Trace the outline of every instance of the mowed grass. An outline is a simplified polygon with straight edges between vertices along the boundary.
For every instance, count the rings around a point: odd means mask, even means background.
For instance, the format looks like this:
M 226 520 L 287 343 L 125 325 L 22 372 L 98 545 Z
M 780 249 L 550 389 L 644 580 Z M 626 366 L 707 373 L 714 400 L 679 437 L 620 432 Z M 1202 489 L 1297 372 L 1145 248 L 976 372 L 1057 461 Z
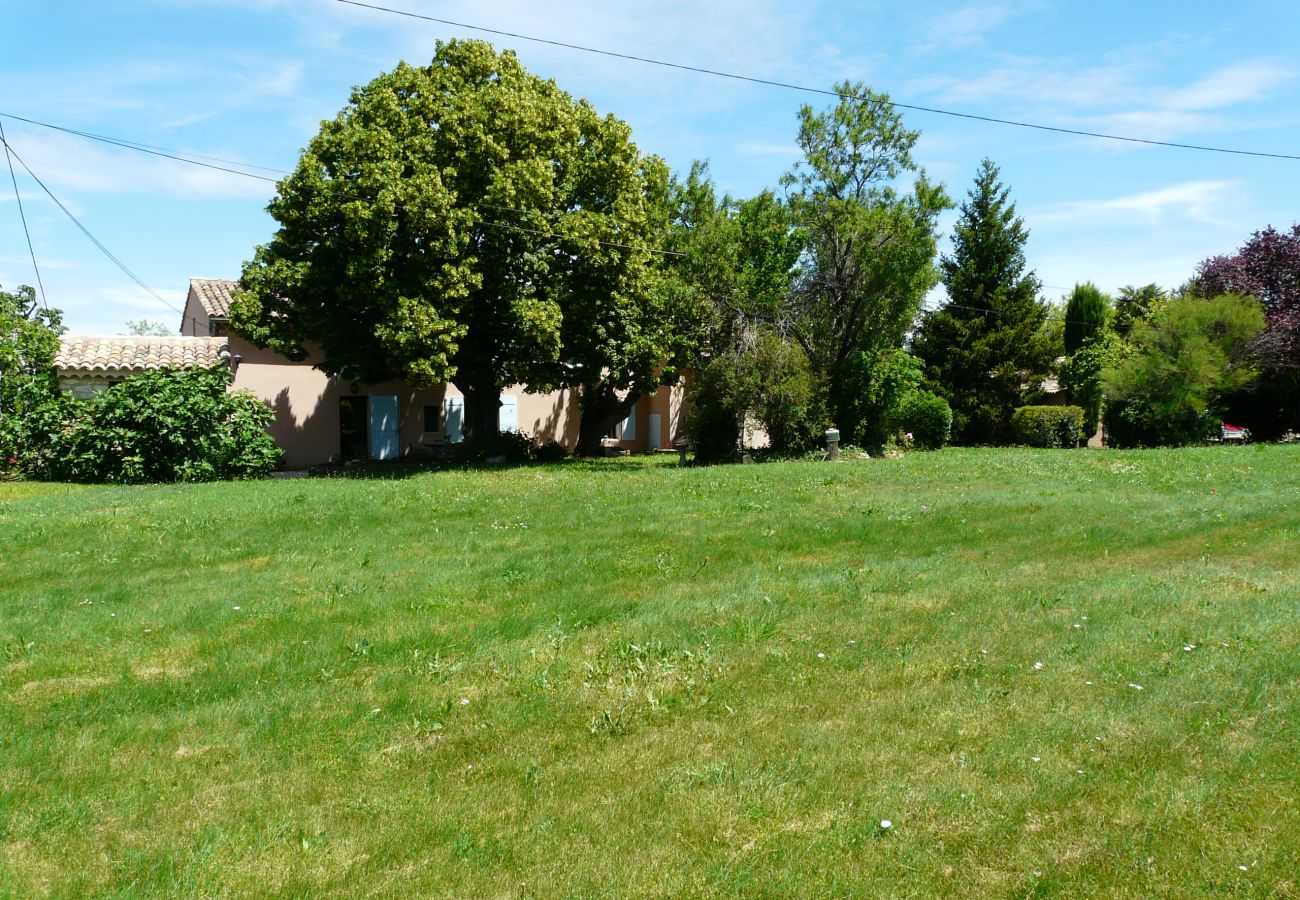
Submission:
M 900 459 L 682 469 L 639 460 L 491 471 L 429 473 L 396 480 L 296 480 L 192 486 L 74 489 L 0 484 L 0 893 L 16 896 L 633 896 L 1296 896 L 1300 891 L 1300 446 L 1255 446 L 1153 452 L 952 450 Z

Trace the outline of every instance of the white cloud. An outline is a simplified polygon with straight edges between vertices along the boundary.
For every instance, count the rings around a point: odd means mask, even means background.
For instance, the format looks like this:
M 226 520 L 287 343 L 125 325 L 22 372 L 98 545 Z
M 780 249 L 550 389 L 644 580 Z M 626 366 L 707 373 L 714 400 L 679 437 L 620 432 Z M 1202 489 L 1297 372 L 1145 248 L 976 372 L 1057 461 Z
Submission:
M 238 198 L 269 198 L 275 189 L 273 183 L 92 142 L 72 135 L 26 130 L 20 132 L 10 131 L 10 142 L 23 159 L 59 199 L 70 206 L 78 193 L 115 194 L 152 194 L 189 199 Z
M 1152 85 L 1152 63 L 1129 58 L 1109 65 L 1077 66 L 1067 59 L 1007 58 L 1000 65 L 972 78 L 947 77 L 916 80 L 911 86 L 913 90 L 936 94 L 943 103 L 968 105 L 1000 105 L 1003 111 L 997 114 L 1010 118 L 1022 117 L 1083 130 L 1125 134 L 1158 140 L 1223 129 L 1232 123 L 1227 111 L 1265 98 L 1274 90 L 1296 78 L 1293 69 L 1269 59 L 1246 60 L 1211 72 L 1187 84 L 1175 87 Z
M 923 51 L 961 49 L 985 43 L 986 36 L 1025 11 L 1007 2 L 975 2 L 967 4 L 940 17 L 926 17 L 923 26 L 926 38 L 919 46 Z
M 1099 200 L 1079 200 L 1043 210 L 1026 217 L 1033 225 L 1067 223 L 1075 226 L 1087 222 L 1123 222 L 1151 225 L 1176 215 L 1205 224 L 1231 226 L 1217 211 L 1232 190 L 1238 187 L 1238 181 L 1206 181 L 1185 182 L 1160 189 Z M 1134 217 L 1139 217 L 1141 222 L 1133 223 Z

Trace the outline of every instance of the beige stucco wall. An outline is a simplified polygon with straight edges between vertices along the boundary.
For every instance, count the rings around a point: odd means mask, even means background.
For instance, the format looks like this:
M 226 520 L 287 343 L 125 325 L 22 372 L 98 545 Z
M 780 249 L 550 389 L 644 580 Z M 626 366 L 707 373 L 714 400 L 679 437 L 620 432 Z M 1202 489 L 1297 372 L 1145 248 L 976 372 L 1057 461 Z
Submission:
M 235 361 L 234 389 L 248 389 L 274 409 L 277 416 L 269 432 L 285 452 L 284 467 L 295 468 L 325 463 L 340 453 L 340 397 L 394 395 L 398 400 L 400 452 L 405 455 L 418 451 L 424 444 L 445 439 L 444 432 L 424 433 L 424 406 L 438 406 L 440 426 L 445 426 L 445 399 L 463 395 L 451 384 L 417 390 L 398 380 L 371 385 L 330 378 L 307 362 L 297 364 L 272 351 L 260 349 L 240 337 L 230 336 L 230 351 Z M 542 395 L 526 393 L 520 385 L 507 388 L 502 394 L 516 397 L 519 430 L 539 441 L 556 440 L 570 448 L 576 443 L 579 411 L 574 393 L 564 390 Z

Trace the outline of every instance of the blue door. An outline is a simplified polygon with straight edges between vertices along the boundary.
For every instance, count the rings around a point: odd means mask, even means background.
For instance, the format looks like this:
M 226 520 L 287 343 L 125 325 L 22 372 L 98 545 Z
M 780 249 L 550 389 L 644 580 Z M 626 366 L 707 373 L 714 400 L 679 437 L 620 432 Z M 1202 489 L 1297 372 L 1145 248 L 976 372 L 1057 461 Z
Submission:
M 370 400 L 370 457 L 376 460 L 395 460 L 399 454 L 398 425 L 398 398 L 394 395 L 371 395 Z

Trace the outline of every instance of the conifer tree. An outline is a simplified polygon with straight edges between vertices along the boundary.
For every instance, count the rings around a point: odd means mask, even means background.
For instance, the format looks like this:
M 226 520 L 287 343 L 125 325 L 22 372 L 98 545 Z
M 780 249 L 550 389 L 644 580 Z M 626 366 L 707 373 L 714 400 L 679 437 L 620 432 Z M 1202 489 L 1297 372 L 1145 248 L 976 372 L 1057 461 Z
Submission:
M 942 280 L 947 290 L 947 302 L 919 324 L 913 339 L 913 352 L 925 363 L 927 386 L 948 400 L 953 410 L 953 435 L 961 443 L 990 443 L 1008 439 L 1011 414 L 1048 371 L 1051 351 L 1039 332 L 1048 310 L 1038 296 L 1040 282 L 1027 267 L 1023 249 L 1029 234 L 1009 197 L 1009 189 L 1000 183 L 998 167 L 985 158 L 956 224 L 952 254 L 941 259 Z

